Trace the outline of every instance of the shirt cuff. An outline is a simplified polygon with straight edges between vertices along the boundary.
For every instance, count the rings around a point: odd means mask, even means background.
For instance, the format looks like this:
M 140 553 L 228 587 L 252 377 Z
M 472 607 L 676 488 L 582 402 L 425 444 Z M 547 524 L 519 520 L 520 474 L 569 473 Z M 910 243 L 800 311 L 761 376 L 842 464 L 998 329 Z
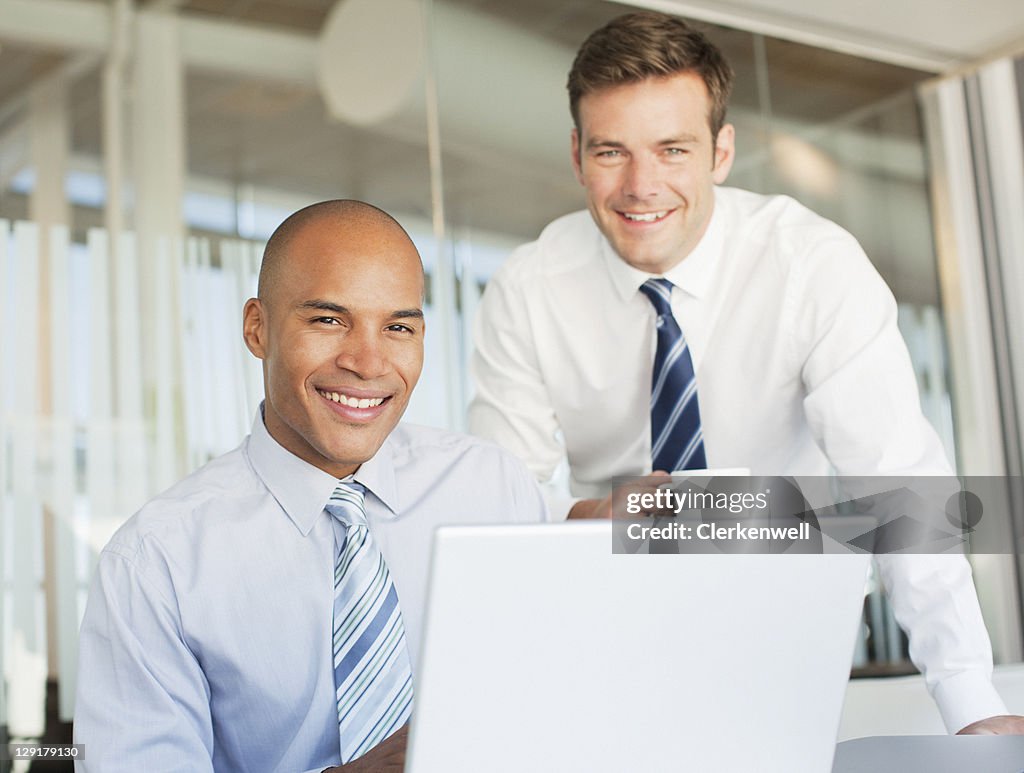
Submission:
M 979 671 L 965 671 L 944 679 L 934 687 L 933 697 L 939 709 L 948 732 L 955 733 L 964 727 L 981 719 L 1008 713 L 1006 706 L 993 685 L 989 676 Z
M 570 510 L 581 498 L 569 496 L 565 494 L 553 492 L 549 486 L 542 486 L 542 491 L 550 516 L 550 520 L 554 522 L 558 522 L 567 520 Z

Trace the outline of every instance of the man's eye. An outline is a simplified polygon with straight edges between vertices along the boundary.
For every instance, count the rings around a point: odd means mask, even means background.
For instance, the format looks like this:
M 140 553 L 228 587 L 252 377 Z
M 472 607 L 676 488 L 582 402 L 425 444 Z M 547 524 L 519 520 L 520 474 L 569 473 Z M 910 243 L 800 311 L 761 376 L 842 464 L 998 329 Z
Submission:
M 595 154 L 599 157 L 606 158 L 612 158 L 621 155 L 621 151 L 616 149 L 610 149 L 608 150 L 600 151 Z
M 339 324 L 339 320 L 334 317 L 316 317 L 313 321 L 320 324 L 333 325 Z
M 673 147 L 665 149 L 668 155 L 686 155 L 689 151 L 684 148 L 680 148 Z
M 395 324 L 389 325 L 386 329 L 390 331 L 408 333 L 415 333 L 414 329 L 406 325 L 397 323 Z

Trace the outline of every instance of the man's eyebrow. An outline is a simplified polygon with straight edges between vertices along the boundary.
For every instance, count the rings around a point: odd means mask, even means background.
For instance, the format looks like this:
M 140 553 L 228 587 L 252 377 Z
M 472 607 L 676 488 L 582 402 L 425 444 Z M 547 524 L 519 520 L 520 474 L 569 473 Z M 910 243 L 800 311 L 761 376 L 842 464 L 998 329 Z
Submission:
M 309 309 L 333 312 L 339 314 L 344 314 L 349 312 L 348 308 L 329 301 L 317 299 L 312 299 L 300 303 L 297 308 L 302 309 Z
M 587 141 L 586 146 L 589 149 L 597 147 L 601 147 L 624 148 L 624 143 L 618 141 L 607 140 L 597 137 L 596 138 L 592 138 Z
M 397 319 L 406 319 L 410 318 L 419 319 L 423 319 L 424 315 L 421 309 L 405 309 L 392 312 L 391 317 Z
M 698 136 L 691 134 L 681 134 L 676 137 L 665 139 L 659 142 L 660 145 L 668 145 L 690 143 L 695 143 L 700 141 Z

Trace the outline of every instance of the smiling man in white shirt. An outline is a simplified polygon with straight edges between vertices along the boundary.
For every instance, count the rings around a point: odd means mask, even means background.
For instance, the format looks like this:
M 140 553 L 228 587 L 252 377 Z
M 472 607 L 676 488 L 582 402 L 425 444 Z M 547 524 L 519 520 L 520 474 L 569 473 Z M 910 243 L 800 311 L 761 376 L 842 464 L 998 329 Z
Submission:
M 723 187 L 735 157 L 734 128 L 724 121 L 733 75 L 722 55 L 704 36 L 675 17 L 647 12 L 621 16 L 590 36 L 579 51 L 569 77 L 573 164 L 590 210 L 561 217 L 512 255 L 489 282 L 477 319 L 473 367 L 478 390 L 470 409 L 470 428 L 519 455 L 542 482 L 567 458 L 573 499 L 550 497 L 555 517 L 608 517 L 611 478 L 687 468 L 746 468 L 763 475 L 825 475 L 833 467 L 842 475 L 948 475 L 952 473 L 937 436 L 922 414 L 909 356 L 896 324 L 896 305 L 891 294 L 852 235 L 788 198 L 764 196 Z M 898 619 L 911 635 L 911 657 L 923 671 L 949 731 L 1021 732 L 1024 722 L 1010 717 L 991 684 L 991 650 L 966 560 L 924 556 L 906 560 L 883 558 L 878 561 Z M 660 329 L 669 315 L 681 331 L 665 361 L 687 364 L 688 381 L 667 429 L 658 428 L 651 384 L 662 360 Z M 685 419 L 684 445 L 660 454 L 679 414 Z M 654 280 L 671 312 L 655 310 Z

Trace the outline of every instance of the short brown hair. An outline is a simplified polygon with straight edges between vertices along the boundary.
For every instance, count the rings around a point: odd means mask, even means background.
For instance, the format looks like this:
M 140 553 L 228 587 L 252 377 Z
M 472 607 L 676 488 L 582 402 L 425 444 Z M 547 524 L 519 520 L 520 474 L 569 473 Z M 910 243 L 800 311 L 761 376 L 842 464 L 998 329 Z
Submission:
M 713 139 L 724 124 L 734 73 L 720 50 L 699 31 L 677 17 L 655 12 L 636 12 L 617 17 L 590 35 L 580 48 L 570 71 L 567 85 L 574 124 L 579 129 L 579 101 L 584 96 L 608 87 L 637 82 L 653 77 L 666 77 L 685 72 L 694 72 L 702 78 L 709 92 L 711 103 L 709 122 Z

